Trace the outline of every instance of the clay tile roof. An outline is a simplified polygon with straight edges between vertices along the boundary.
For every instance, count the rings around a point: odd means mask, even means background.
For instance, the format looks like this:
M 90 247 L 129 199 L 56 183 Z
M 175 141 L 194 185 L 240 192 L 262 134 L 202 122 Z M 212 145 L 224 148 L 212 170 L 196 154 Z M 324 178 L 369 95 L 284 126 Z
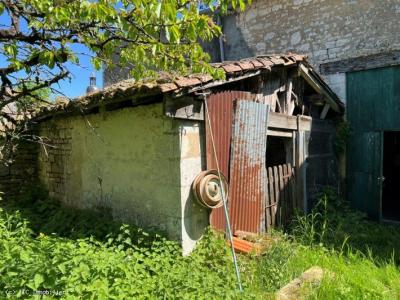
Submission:
M 243 61 L 239 61 L 235 64 L 237 65 L 243 70 L 245 71 L 255 69 L 255 66 L 248 61 L 242 60 Z
M 237 72 L 241 72 L 242 70 L 242 68 L 236 64 L 232 62 L 233 63 L 229 63 L 221 65 L 221 68 L 224 70 L 226 74 L 231 74 Z
M 274 63 L 268 59 L 266 58 L 257 58 L 258 62 L 260 62 L 263 66 L 262 68 L 272 69 L 270 68 L 275 65 L 274 64 Z
M 162 83 L 161 85 L 160 83 L 160 88 L 162 93 L 166 93 L 178 89 L 178 86 L 174 83 Z
M 182 88 L 191 86 L 195 86 L 202 83 L 198 78 L 192 77 L 178 77 L 174 82 L 178 87 Z
M 207 74 L 195 74 L 192 76 L 198 79 L 203 83 L 205 83 L 209 82 L 213 80 L 212 76 L 211 76 Z
M 279 56 L 273 56 L 275 57 L 270 57 L 269 60 L 275 65 L 284 65 L 285 63 L 285 59 L 283 57 Z
M 262 68 L 264 65 L 256 59 L 250 59 L 248 62 L 252 64 L 253 64 L 253 65 L 255 69 Z
M 44 107 L 38 112 L 36 112 L 36 117 L 41 116 L 44 118 L 50 113 L 59 112 L 70 112 L 87 108 L 94 107 L 101 102 L 107 104 L 107 101 L 112 102 L 123 101 L 130 97 L 144 95 L 148 96 L 165 93 L 175 93 L 188 91 L 195 88 L 200 89 L 205 86 L 212 84 L 213 78 L 207 74 L 193 74 L 189 76 L 174 77 L 173 75 L 165 72 L 160 72 L 157 80 L 149 81 L 136 81 L 132 79 L 124 80 L 92 93 L 81 96 L 65 105 L 61 105 L 57 104 L 50 107 Z M 297 65 L 302 62 L 308 67 L 309 66 L 306 60 L 306 56 L 290 53 L 285 55 L 265 55 L 234 61 L 228 61 L 221 63 L 215 63 L 211 65 L 215 68 L 221 68 L 225 73 L 227 79 L 237 76 L 246 75 L 258 70 L 270 70 L 277 66 L 284 66 Z M 225 81 L 219 81 L 222 85 Z

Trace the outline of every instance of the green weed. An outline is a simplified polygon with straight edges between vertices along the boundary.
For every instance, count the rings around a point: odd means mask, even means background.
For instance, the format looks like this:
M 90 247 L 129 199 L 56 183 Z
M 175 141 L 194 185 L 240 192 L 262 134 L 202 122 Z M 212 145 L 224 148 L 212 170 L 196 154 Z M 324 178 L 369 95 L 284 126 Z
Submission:
M 261 255 L 239 255 L 239 264 L 244 286 L 244 293 L 239 293 L 230 254 L 223 237 L 211 231 L 207 232 L 193 253 L 187 257 L 182 257 L 180 246 L 175 242 L 166 239 L 162 233 L 145 231 L 135 226 L 113 222 L 107 211 L 90 212 L 73 210 L 48 199 L 45 192 L 38 190 L 28 193 L 18 201 L 12 202 L 3 201 L 0 211 L 0 282 L 1 298 L 33 298 L 32 291 L 53 291 L 52 297 L 70 299 L 240 299 L 273 299 L 276 291 L 310 267 L 317 265 L 325 269 L 325 275 L 320 285 L 311 289 L 306 297 L 312 299 L 400 299 L 399 240 L 399 228 L 370 222 L 361 214 L 353 211 L 343 202 L 335 198 L 327 191 L 309 215 L 298 215 L 289 232 L 285 234 L 277 230 L 267 237 L 267 247 Z

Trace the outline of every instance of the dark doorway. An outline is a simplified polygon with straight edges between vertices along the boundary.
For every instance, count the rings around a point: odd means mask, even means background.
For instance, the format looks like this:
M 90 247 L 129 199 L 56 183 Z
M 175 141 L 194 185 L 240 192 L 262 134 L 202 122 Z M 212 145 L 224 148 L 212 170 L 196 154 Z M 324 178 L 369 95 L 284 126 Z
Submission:
M 266 160 L 266 166 L 271 167 L 281 165 L 288 163 L 292 163 L 293 157 L 292 159 L 293 153 L 293 142 L 291 138 L 278 136 L 269 136 L 267 137 Z
M 391 131 L 393 132 L 384 132 L 384 142 L 383 165 L 383 175 L 384 179 L 382 187 L 382 218 L 386 220 L 400 221 L 400 132 Z

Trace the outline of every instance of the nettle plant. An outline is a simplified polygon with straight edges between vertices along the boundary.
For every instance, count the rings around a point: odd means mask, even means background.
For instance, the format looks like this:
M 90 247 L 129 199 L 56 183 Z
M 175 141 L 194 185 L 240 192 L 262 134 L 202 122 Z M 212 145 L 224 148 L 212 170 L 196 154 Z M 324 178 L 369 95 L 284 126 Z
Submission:
M 208 73 L 216 77 L 222 77 L 222 73 L 212 68 L 208 63 L 210 58 L 201 48 L 199 41 L 208 40 L 221 35 L 221 29 L 214 22 L 211 14 L 202 14 L 199 8 L 204 6 L 215 12 L 224 13 L 230 8 L 244 10 L 251 0 L 208 0 L 202 1 L 180 0 L 100 0 L 94 1 L 74 0 L 0 0 L 0 14 L 9 21 L 0 28 L 0 54 L 3 64 L 0 68 L 0 112 L 4 130 L 5 142 L 23 137 L 25 127 L 20 125 L 21 119 L 3 108 L 10 104 L 24 102 L 22 114 L 40 104 L 49 102 L 38 91 L 47 88 L 56 94 L 55 84 L 71 77 L 69 66 L 80 64 L 76 45 L 85 46 L 95 68 L 100 69 L 103 64 L 112 67 L 117 63 L 112 60 L 112 56 L 119 56 L 118 66 L 132 66 L 131 75 L 136 79 L 156 76 L 157 71 L 172 71 L 178 74 L 199 73 Z M 26 105 L 26 99 L 30 99 L 31 107 Z

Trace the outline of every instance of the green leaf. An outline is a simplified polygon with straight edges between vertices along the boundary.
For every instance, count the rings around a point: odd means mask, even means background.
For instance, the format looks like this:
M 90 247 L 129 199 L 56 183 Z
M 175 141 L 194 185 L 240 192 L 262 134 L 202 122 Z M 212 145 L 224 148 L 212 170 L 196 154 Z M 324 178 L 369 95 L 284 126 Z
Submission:
M 159 1 L 156 8 L 156 14 L 157 18 L 160 18 L 161 12 L 161 7 L 162 5 L 161 1 Z
M 6 44 L 8 45 L 4 45 L 4 50 L 7 55 L 15 57 L 17 54 L 17 48 L 16 44 Z
M 53 68 L 55 64 L 55 60 L 54 53 L 50 51 L 44 51 L 39 53 L 39 62 L 44 65 L 46 65 L 51 68 Z
M 21 251 L 20 254 L 20 259 L 24 262 L 28 262 L 30 261 L 30 257 L 28 252 L 24 251 Z
M 240 10 L 243 11 L 245 10 L 245 5 L 244 0 L 239 0 L 239 2 Z
M 170 41 L 175 43 L 179 44 L 180 40 L 180 32 L 178 27 L 176 26 L 171 26 L 170 31 L 170 39 L 171 37 Z
M 57 266 L 59 270 L 60 270 L 62 274 L 65 274 L 66 273 L 66 269 L 64 264 L 60 264 Z
M 97 71 L 101 69 L 102 65 L 101 59 L 97 57 L 93 57 L 95 58 L 92 58 L 92 63 L 94 67 Z
M 170 41 L 170 32 L 168 27 L 165 27 L 165 37 L 168 42 Z
M 34 285 L 36 289 L 39 288 L 40 285 L 44 282 L 44 278 L 42 274 L 38 273 L 36 275 L 35 273 L 34 280 Z

